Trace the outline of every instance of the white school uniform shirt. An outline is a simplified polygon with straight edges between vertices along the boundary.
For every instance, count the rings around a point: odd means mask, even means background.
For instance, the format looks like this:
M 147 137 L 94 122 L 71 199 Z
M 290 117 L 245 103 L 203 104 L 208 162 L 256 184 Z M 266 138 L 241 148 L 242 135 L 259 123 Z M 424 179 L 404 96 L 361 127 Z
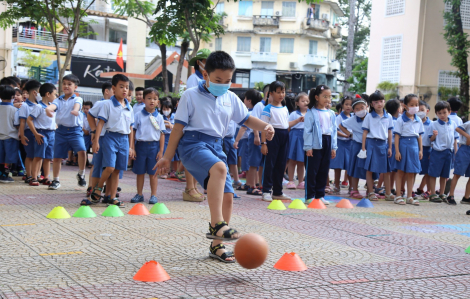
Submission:
M 248 139 L 249 135 L 254 131 L 244 125 L 240 126 L 246 128 L 246 130 L 243 135 L 242 134 L 241 140 L 244 139 Z M 249 115 L 250 117 L 253 109 L 248 109 Z
M 251 111 L 251 116 L 255 117 L 259 119 L 261 119 L 261 115 L 265 106 L 265 102 L 263 99 L 262 101 L 257 103 L 253 108 L 252 113 Z
M 399 117 L 400 119 L 401 115 L 399 115 L 398 118 L 396 118 L 393 116 L 392 115 L 393 123 L 393 127 L 395 127 L 396 123 Z M 396 144 L 395 143 L 395 135 L 393 131 L 392 132 L 392 145 Z
M 199 82 L 204 81 L 202 73 L 200 73 L 197 69 L 187 80 L 186 88 L 189 89 L 198 86 Z
M 303 114 L 299 111 L 301 110 L 296 110 L 289 114 L 288 122 L 294 121 L 303 116 L 306 114 L 302 115 Z M 290 128 L 293 129 L 304 129 L 304 122 L 300 122 L 298 123 L 292 127 Z
M 25 126 L 24 128 L 25 130 L 30 129 L 26 121 L 26 120 L 29 116 L 31 112 L 37 104 L 34 103 L 28 100 L 26 100 L 20 108 L 18 112 L 19 118 L 20 120 L 23 119 L 25 120 Z
M 152 114 L 143 108 L 140 112 L 135 115 L 134 125 L 135 135 L 136 141 L 159 141 L 164 130 L 165 130 L 165 126 L 163 118 L 161 114 L 156 110 Z M 159 127 L 161 129 L 157 131 L 157 129 L 153 125 L 150 119 L 150 115 L 154 116 Z
M 47 104 L 46 106 L 41 100 L 41 102 L 31 109 L 30 115 L 33 119 L 33 123 L 35 128 L 37 129 L 50 130 L 56 130 L 56 114 L 54 113 L 52 117 L 48 117 L 45 111 L 46 107 L 47 109 Z
M 199 132 L 214 137 L 223 138 L 226 134 L 230 125 L 230 121 L 232 120 L 241 125 L 248 119 L 249 115 L 248 110 L 245 105 L 241 102 L 237 95 L 230 91 L 221 96 L 216 97 L 206 90 L 204 86 L 205 82 L 201 81 L 197 87 L 191 88 L 184 92 L 180 100 L 175 116 L 175 122 L 184 125 L 183 132 L 194 131 Z
M 12 105 L 14 104 L 10 102 L 0 102 L 0 118 L 2 122 L 0 126 L 0 140 L 4 140 L 13 138 L 14 139 L 19 140 L 18 135 L 18 130 L 17 126 L 19 125 L 19 116 L 18 109 Z
M 355 116 L 353 116 L 341 122 L 341 125 L 353 134 L 352 136 L 353 140 L 354 141 L 362 144 L 363 127 L 362 129 L 363 120 L 359 117 Z
M 470 121 L 468 121 L 463 124 L 457 127 L 459 128 L 466 132 L 468 134 L 470 134 Z M 465 136 L 461 135 L 459 139 L 459 143 L 462 145 L 466 145 L 467 139 Z
M 104 129 L 109 132 L 119 133 L 124 135 L 128 135 L 131 131 L 130 127 L 134 125 L 134 116 L 132 108 L 126 98 L 124 101 L 126 106 L 124 108 L 119 101 L 113 96 L 109 101 L 104 101 L 98 116 L 99 120 L 104 120 L 105 124 Z
M 447 149 L 454 150 L 454 140 L 458 138 L 458 134 L 455 130 L 457 127 L 456 123 L 449 119 L 448 118 L 448 122 L 444 122 L 439 119 L 432 122 L 429 129 L 429 133 L 428 137 L 431 138 L 434 130 L 438 130 L 438 134 L 435 140 L 431 142 L 433 150 L 442 151 Z
M 71 97 L 64 101 L 64 95 L 61 96 L 53 101 L 52 105 L 56 105 L 56 121 L 57 125 L 61 126 L 70 127 L 78 127 L 76 126 L 82 127 L 83 123 L 83 116 L 79 115 L 80 116 L 75 116 L 70 113 L 73 109 L 73 108 L 76 103 L 80 104 L 80 111 L 83 104 L 83 99 L 73 94 Z
M 343 123 L 342 122 L 347 120 L 348 119 L 352 117 L 350 116 L 351 117 L 346 116 L 342 111 L 341 113 L 337 115 L 336 120 L 337 130 L 340 131 L 339 125 Z M 338 135 L 337 139 L 340 140 L 346 140 L 344 141 L 350 140 L 350 138 L 342 137 Z M 347 130 L 351 132 L 353 131 Z
M 320 123 L 320 126 L 322 130 L 322 135 L 331 135 L 332 127 L 333 126 L 331 118 L 331 114 L 328 112 L 332 111 L 327 109 L 326 110 L 318 109 L 314 108 L 318 114 Z M 312 111 L 313 113 L 313 108 Z
M 424 133 L 424 127 L 421 119 L 416 115 L 411 119 L 405 114 L 407 113 L 403 113 L 401 117 L 398 118 L 394 127 L 394 133 L 399 135 L 402 137 L 418 137 L 422 134 Z
M 82 112 L 83 122 L 83 127 L 82 127 L 84 130 L 91 131 L 91 128 L 88 121 L 86 113 Z
M 449 116 L 449 120 L 450 119 L 455 123 L 457 127 L 462 125 L 463 123 L 462 119 L 458 116 L 456 112 L 451 112 Z M 459 139 L 462 137 L 459 133 L 458 135 L 458 138 L 457 138 L 459 142 Z
M 103 99 L 95 103 L 91 109 L 89 110 L 89 114 L 96 119 L 98 116 L 102 106 L 107 100 L 103 98 Z M 104 126 L 101 132 L 100 137 L 104 136 L 106 132 L 105 127 L 106 126 Z
M 372 138 L 379 139 L 387 141 L 388 139 L 388 134 L 389 130 L 393 130 L 393 119 L 391 115 L 384 110 L 383 112 L 383 116 L 381 117 L 373 110 L 371 113 L 367 114 L 363 122 L 363 130 L 368 130 L 367 138 Z
M 431 146 L 431 142 L 429 137 L 428 136 L 433 134 L 431 133 L 433 132 L 429 133 L 431 122 L 429 118 L 427 117 L 426 116 L 426 120 L 423 124 L 424 128 L 424 135 L 422 139 L 422 144 L 423 148 L 425 146 L 429 147 Z
M 274 106 L 270 104 L 268 104 L 263 110 L 261 117 L 261 121 L 262 120 L 270 124 L 276 129 L 288 129 L 289 127 L 288 118 L 289 120 L 289 113 L 287 107 L 283 106 Z
M 237 123 L 233 121 L 231 121 L 229 125 L 229 127 L 227 131 L 227 135 L 225 137 L 231 138 L 235 137 L 235 135 L 237 128 Z
M 169 121 L 173 126 L 175 122 L 174 116 L 175 118 L 174 113 L 171 113 L 169 117 L 167 117 L 163 115 L 162 114 L 162 119 L 165 121 Z M 165 126 L 162 129 L 163 132 L 164 130 L 164 134 L 170 134 L 172 130 L 173 129 L 170 129 Z
M 143 109 L 145 108 L 145 103 L 143 102 L 141 103 L 137 103 L 132 107 L 133 109 L 134 116 L 135 115 Z

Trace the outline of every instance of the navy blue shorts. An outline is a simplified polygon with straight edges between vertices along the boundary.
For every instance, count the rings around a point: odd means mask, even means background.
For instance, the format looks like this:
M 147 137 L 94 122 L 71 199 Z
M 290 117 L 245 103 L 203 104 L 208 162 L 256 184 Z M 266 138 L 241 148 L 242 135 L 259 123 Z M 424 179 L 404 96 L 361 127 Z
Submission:
M 170 136 L 170 134 L 165 134 L 164 136 L 165 140 L 164 151 L 165 153 L 168 145 L 168 144 Z M 172 157 L 172 162 L 176 161 L 180 161 L 179 156 L 177 152 L 175 152 L 175 154 L 173 158 Z M 162 134 L 161 137 L 163 136 Z
M 464 145 L 460 145 L 455 158 L 454 170 L 454 174 L 460 175 L 461 176 L 470 177 L 470 146 Z
M 227 157 L 227 164 L 230 165 L 237 165 L 238 163 L 237 158 L 238 160 L 237 151 L 233 146 L 235 139 L 234 137 L 225 137 L 224 140 L 224 151 Z
M 421 170 L 420 174 L 423 175 L 427 175 L 428 173 L 429 163 L 430 159 L 431 147 L 429 146 L 423 146 L 423 157 L 420 161 L 421 165 Z
M 9 139 L 0 140 L 0 163 L 8 163 L 6 164 L 14 163 L 18 163 L 18 159 L 20 159 L 18 152 L 19 144 L 19 140 L 12 138 L 7 138 Z
M 193 175 L 200 185 L 207 189 L 207 185 L 209 178 L 209 171 L 217 162 L 223 162 L 227 168 L 227 174 L 224 189 L 224 193 L 234 193 L 232 183 L 227 164 L 227 158 L 223 150 L 223 139 L 216 137 L 193 131 L 186 131 L 178 144 L 178 151 L 182 162 L 186 169 Z
M 432 150 L 430 156 L 430 161 L 428 171 L 428 175 L 432 177 L 438 177 L 449 178 L 450 176 L 451 165 L 453 153 L 449 148 L 445 150 L 441 151 Z
M 80 126 L 72 127 L 58 126 L 58 128 L 55 132 L 54 153 L 54 158 L 62 158 L 60 159 L 68 158 L 68 152 L 70 148 L 77 153 L 85 150 L 85 143 L 83 137 L 83 131 Z
M 91 139 L 91 135 L 85 135 L 83 136 L 85 145 L 85 149 L 87 152 L 90 148 L 92 144 Z
M 103 152 L 102 163 L 102 167 L 105 168 L 110 167 L 114 168 L 118 170 L 127 170 L 128 163 L 129 149 L 129 144 L 128 135 L 112 132 L 107 131 L 103 137 L 103 141 L 102 145 L 99 150 Z
M 238 156 L 241 157 L 241 169 L 242 171 L 246 171 L 249 169 L 248 152 L 249 154 L 248 145 L 248 138 L 244 138 L 246 139 L 241 139 L 239 142 Z
M 250 133 L 248 137 L 247 146 L 248 161 L 249 167 L 259 167 L 264 165 L 264 161 L 263 157 L 264 157 L 261 152 L 261 145 L 257 146 L 254 143 L 254 134 Z M 261 141 L 261 136 L 260 139 Z
M 26 158 L 34 158 L 34 148 L 36 141 L 34 135 L 31 130 L 27 129 L 23 131 L 25 136 L 29 141 L 26 142 L 29 143 L 25 146 L 24 147 L 26 154 Z
M 39 129 L 36 131 L 40 134 L 44 136 L 43 138 L 43 142 L 40 146 L 34 138 L 34 158 L 51 159 L 53 158 L 54 151 L 55 131 L 53 130 L 49 130 Z
M 136 160 L 134 160 L 132 171 L 138 175 L 146 174 L 153 175 L 155 174 L 156 170 L 152 170 L 157 162 L 157 155 L 160 149 L 160 141 L 137 141 L 135 145 L 136 156 Z

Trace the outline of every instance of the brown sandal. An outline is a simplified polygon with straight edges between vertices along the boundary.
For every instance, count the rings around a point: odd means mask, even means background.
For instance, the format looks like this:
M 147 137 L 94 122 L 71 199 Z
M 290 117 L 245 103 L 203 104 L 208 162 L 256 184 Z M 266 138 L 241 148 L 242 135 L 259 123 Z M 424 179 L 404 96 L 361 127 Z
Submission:
M 204 196 L 199 193 L 196 188 L 191 188 L 193 189 L 185 189 L 185 191 L 183 193 L 183 199 L 184 201 L 195 202 L 203 202 L 205 198 L 204 197 Z M 196 190 L 198 196 L 191 195 L 189 191 Z

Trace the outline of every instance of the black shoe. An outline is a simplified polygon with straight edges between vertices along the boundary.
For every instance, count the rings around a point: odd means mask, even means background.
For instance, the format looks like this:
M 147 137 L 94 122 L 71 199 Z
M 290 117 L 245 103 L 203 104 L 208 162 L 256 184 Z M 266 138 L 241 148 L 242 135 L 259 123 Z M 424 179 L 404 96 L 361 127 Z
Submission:
M 463 199 L 459 202 L 462 204 L 470 204 L 470 198 L 467 198 L 463 197 Z
M 452 205 L 456 205 L 456 201 L 454 200 L 454 196 L 448 196 L 447 199 L 447 204 Z
M 425 192 L 423 190 L 417 189 L 416 194 L 419 195 L 423 194 Z
M 86 183 L 85 176 L 84 176 L 77 174 L 76 179 L 77 177 L 78 185 L 81 187 L 85 187 L 86 185 Z
M 59 189 L 61 186 L 59 181 L 53 180 L 51 184 L 49 185 L 48 189 L 55 190 Z

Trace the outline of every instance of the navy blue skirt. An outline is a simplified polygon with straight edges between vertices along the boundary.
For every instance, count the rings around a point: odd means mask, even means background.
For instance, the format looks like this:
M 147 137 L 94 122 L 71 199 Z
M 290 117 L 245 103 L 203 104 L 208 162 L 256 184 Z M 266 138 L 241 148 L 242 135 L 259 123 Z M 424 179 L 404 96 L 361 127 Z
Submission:
M 346 170 L 348 171 L 348 175 L 355 178 L 362 179 L 366 180 L 366 172 L 367 172 L 364 168 L 365 163 L 366 159 L 361 159 L 357 157 L 358 154 L 362 148 L 362 143 L 359 143 L 355 141 L 351 142 L 350 154 L 349 165 Z M 374 180 L 378 179 L 379 175 L 380 174 L 374 173 L 373 174 L 373 178 Z
M 352 140 L 342 140 L 338 139 L 337 142 L 338 149 L 336 151 L 336 157 L 330 161 L 330 169 L 338 169 L 347 170 L 349 164 L 351 153 Z
M 397 169 L 402 171 L 406 173 L 421 173 L 421 166 L 419 158 L 419 152 L 418 137 L 401 137 L 399 140 L 399 148 L 401 156 L 401 160 L 399 161 L 396 160 L 395 165 Z
M 289 146 L 288 159 L 300 162 L 304 162 L 304 159 L 305 153 L 303 149 L 304 143 L 303 134 L 304 130 L 302 129 L 292 129 L 289 133 Z
M 364 168 L 368 171 L 379 173 L 386 173 L 391 172 L 390 164 L 388 158 L 388 146 L 387 141 L 379 139 L 367 138 L 366 143 L 367 157 L 365 163 Z

